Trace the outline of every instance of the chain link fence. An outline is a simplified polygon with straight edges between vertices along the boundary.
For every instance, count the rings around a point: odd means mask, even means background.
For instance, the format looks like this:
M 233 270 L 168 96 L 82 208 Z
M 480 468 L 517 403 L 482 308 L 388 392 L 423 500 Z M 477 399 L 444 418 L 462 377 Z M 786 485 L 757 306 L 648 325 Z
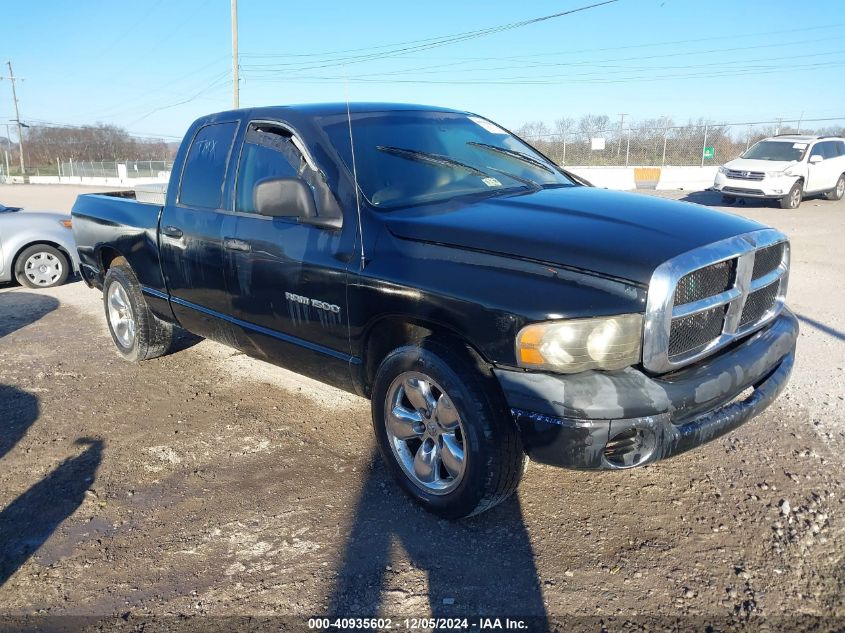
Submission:
M 125 177 L 132 178 L 154 178 L 170 172 L 174 161 L 162 160 L 122 161 L 79 161 L 69 160 L 67 161 L 59 161 L 59 176 L 66 177 L 88 177 L 111 178 Z M 122 166 L 125 166 L 125 173 L 121 174 Z
M 540 134 L 523 131 L 523 138 L 562 166 L 697 166 L 720 165 L 737 157 L 759 140 L 779 134 L 845 134 L 845 123 L 833 124 L 827 118 L 798 122 L 730 123 L 659 127 L 641 126 L 595 130 L 586 129 Z M 824 126 L 811 124 L 825 122 Z

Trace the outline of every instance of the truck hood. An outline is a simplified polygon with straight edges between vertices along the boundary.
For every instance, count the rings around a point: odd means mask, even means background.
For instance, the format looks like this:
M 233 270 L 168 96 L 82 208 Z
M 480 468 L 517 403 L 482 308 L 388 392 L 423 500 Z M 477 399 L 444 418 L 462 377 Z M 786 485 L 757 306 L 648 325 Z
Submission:
M 643 195 L 583 187 L 566 187 L 519 195 L 478 200 L 456 199 L 440 204 L 408 208 L 387 213 L 385 219 L 388 229 L 398 237 L 502 254 L 520 258 L 542 261 L 628 280 L 645 285 L 658 265 L 675 256 L 703 245 L 764 227 L 756 222 L 698 205 Z
M 798 161 L 783 161 L 763 160 L 738 158 L 728 162 L 724 166 L 732 170 L 764 172 L 777 171 L 782 171 L 796 164 Z

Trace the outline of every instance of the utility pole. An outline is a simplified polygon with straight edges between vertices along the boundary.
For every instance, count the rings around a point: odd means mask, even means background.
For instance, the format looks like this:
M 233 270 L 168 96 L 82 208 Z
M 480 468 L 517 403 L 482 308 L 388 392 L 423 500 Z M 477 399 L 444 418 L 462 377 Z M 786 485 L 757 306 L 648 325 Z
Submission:
M 16 93 L 16 81 L 22 80 L 22 78 L 14 76 L 11 61 L 7 61 L 7 66 L 9 70 L 9 79 L 11 86 L 15 111 L 15 122 L 17 123 L 19 152 L 21 175 L 25 175 L 25 169 L 22 134 L 22 130 Z M 0 80 L 5 77 L 0 76 Z
M 617 152 L 617 157 L 619 157 L 621 153 L 622 132 L 623 128 L 624 121 L 624 117 L 627 116 L 627 113 L 621 113 L 617 115 L 620 117 L 619 128 L 619 138 Z
M 237 0 L 231 0 L 231 17 L 232 39 L 232 63 L 233 85 L 233 108 L 239 109 L 239 79 L 238 46 Z

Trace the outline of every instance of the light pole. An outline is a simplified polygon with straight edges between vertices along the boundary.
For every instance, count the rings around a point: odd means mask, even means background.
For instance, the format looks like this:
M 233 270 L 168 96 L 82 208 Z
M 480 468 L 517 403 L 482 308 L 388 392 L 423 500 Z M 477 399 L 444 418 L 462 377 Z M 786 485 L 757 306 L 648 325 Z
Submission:
M 233 85 L 233 105 L 234 109 L 239 109 L 239 86 L 238 41 L 238 31 L 237 0 L 231 0 L 231 18 L 232 40 L 232 63 Z

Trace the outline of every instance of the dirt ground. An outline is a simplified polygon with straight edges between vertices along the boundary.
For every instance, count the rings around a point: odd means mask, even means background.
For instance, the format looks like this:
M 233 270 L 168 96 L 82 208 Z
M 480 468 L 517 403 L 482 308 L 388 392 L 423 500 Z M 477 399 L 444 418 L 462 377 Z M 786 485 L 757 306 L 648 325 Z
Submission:
M 790 235 L 794 249 L 788 301 L 802 322 L 797 363 L 790 386 L 769 410 L 735 432 L 687 454 L 637 470 L 616 473 L 567 471 L 531 464 L 516 497 L 486 514 L 460 522 L 439 521 L 407 500 L 375 457 L 368 402 L 250 358 L 214 343 L 185 336 L 177 353 L 138 365 L 120 360 L 106 331 L 100 293 L 77 282 L 46 292 L 5 285 L 0 295 L 0 630 L 85 621 L 45 616 L 118 616 L 110 625 L 148 631 L 192 623 L 200 630 L 259 627 L 306 629 L 309 616 L 389 617 L 402 629 L 405 618 L 469 616 L 520 617 L 528 630 L 752 629 L 832 630 L 845 628 L 845 253 L 845 202 L 807 200 L 794 212 L 751 204 L 727 209 L 773 225 Z M 67 188 L 0 186 L 0 202 L 67 209 L 72 198 Z M 707 193 L 670 192 L 661 195 L 715 205 L 719 198 Z

